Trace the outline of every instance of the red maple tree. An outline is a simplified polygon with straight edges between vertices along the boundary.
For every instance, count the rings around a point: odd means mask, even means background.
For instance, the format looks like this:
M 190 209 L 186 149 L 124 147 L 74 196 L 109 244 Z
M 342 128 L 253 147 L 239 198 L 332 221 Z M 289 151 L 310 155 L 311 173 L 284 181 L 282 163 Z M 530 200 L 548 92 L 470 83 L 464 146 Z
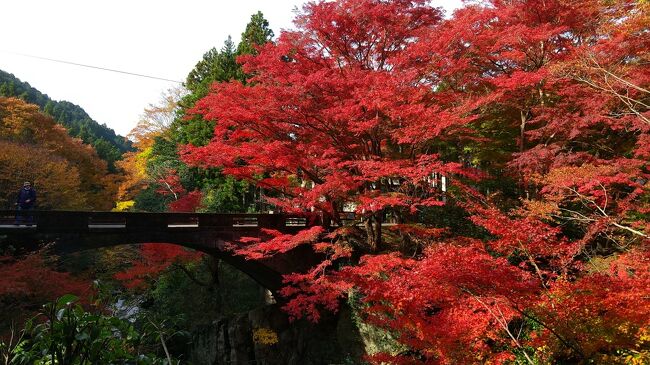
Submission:
M 368 251 L 382 250 L 381 224 L 387 211 L 405 219 L 416 212 L 419 207 L 440 205 L 440 190 L 433 181 L 433 172 L 444 175 L 470 173 L 458 163 L 443 161 L 429 144 L 443 132 L 461 127 L 469 121 L 456 109 L 449 95 L 433 92 L 420 78 L 416 68 L 398 64 L 396 60 L 428 30 L 441 21 L 440 11 L 426 5 L 426 1 L 346 1 L 309 3 L 295 22 L 300 30 L 283 33 L 277 43 L 264 46 L 258 56 L 241 57 L 246 72 L 253 75 L 250 86 L 234 82 L 214 85 L 213 93 L 198 103 L 195 112 L 203 115 L 205 119 L 217 121 L 213 140 L 204 147 L 187 146 L 183 151 L 184 160 L 191 165 L 222 167 L 224 173 L 248 180 L 282 196 L 270 201 L 286 211 L 308 211 L 315 208 L 337 224 L 346 203 L 355 202 L 357 215 L 364 218 Z
M 409 350 L 396 353 L 379 353 L 371 358 L 374 362 L 447 364 L 468 363 L 619 361 L 618 355 L 648 356 L 647 326 L 650 320 L 647 264 L 649 236 L 650 80 L 647 2 L 582 0 L 512 1 L 492 0 L 468 4 L 446 20 L 425 1 L 340 0 L 308 3 L 296 20 L 297 29 L 262 47 L 256 56 L 241 57 L 251 84 L 217 84 L 193 111 L 216 124 L 214 138 L 204 147 L 184 146 L 183 161 L 196 166 L 223 168 L 223 172 L 250 181 L 274 193 L 267 199 L 285 211 L 319 211 L 338 228 L 327 233 L 312 229 L 293 237 L 276 233 L 269 242 L 248 241 L 241 253 L 257 259 L 308 242 L 328 258 L 310 272 L 286 276 L 289 314 L 318 320 L 321 308 L 336 309 L 342 295 L 358 293 L 362 320 L 396 335 L 394 340 Z M 426 226 L 421 214 L 448 201 L 463 209 L 484 239 L 463 237 L 449 229 Z M 506 182 L 509 178 L 517 182 L 515 192 L 485 187 L 488 181 Z M 364 229 L 340 219 L 345 207 L 353 207 Z M 389 216 L 400 225 L 386 233 L 381 226 Z M 350 265 L 340 270 L 333 269 L 343 262 Z

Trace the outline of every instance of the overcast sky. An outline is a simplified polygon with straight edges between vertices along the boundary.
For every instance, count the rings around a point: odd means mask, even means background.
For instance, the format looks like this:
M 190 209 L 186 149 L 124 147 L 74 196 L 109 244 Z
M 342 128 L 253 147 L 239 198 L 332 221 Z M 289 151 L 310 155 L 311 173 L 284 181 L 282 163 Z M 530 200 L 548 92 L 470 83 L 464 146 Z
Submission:
M 228 35 L 237 43 L 252 14 L 261 10 L 277 36 L 281 29 L 292 28 L 293 9 L 302 6 L 305 0 L 243 0 L 227 1 L 187 0 L 183 1 L 163 0 L 124 0 L 102 1 L 74 0 L 2 1 L 2 26 L 4 35 L 0 44 L 0 69 L 10 73 L 56 100 L 66 100 L 81 106 L 94 119 L 109 126 L 124 136 L 134 127 L 143 111 L 150 104 L 158 102 L 161 93 L 178 84 L 170 82 L 65 64 L 18 55 L 22 54 L 182 81 L 206 52 L 213 47 L 221 48 Z M 461 0 L 434 0 L 434 4 L 442 6 L 450 10 L 460 6 Z

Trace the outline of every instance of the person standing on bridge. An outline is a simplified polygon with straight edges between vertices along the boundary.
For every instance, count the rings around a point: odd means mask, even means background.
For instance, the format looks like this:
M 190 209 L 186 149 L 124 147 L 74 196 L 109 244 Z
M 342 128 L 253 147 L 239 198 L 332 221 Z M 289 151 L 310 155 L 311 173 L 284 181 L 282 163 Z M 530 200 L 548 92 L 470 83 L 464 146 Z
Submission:
M 20 212 L 32 210 L 36 202 L 36 191 L 31 187 L 31 183 L 27 181 L 23 183 L 23 188 L 21 188 L 19 193 L 15 204 L 17 208 L 18 212 L 16 214 L 16 224 L 20 224 L 25 219 L 25 215 Z M 26 219 L 28 225 L 31 225 L 33 221 L 33 216 L 27 214 Z

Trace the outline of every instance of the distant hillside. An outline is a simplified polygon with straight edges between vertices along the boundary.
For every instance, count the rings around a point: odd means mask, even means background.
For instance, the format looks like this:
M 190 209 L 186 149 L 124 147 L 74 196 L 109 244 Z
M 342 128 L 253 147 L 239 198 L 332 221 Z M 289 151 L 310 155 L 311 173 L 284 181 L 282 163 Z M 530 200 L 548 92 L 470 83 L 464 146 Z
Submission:
M 63 125 L 71 136 L 82 139 L 84 143 L 90 144 L 96 150 L 99 157 L 107 162 L 110 169 L 114 169 L 114 162 L 120 159 L 124 152 L 132 150 L 132 143 L 122 136 L 116 134 L 114 130 L 104 124 L 100 124 L 94 120 L 79 106 L 67 101 L 54 101 L 38 90 L 30 86 L 28 82 L 23 82 L 12 74 L 0 70 L 0 96 L 18 97 L 29 103 L 38 105 L 42 111 L 55 119 L 59 124 Z

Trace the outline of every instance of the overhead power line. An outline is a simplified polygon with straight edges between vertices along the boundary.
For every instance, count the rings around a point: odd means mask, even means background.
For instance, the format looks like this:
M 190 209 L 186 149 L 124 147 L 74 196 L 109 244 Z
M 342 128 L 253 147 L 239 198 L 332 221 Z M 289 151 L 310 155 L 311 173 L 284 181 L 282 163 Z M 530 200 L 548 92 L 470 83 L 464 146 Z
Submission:
M 181 84 L 184 82 L 165 78 L 136 73 L 119 70 L 96 66 L 83 64 L 69 61 L 61 60 L 38 56 L 26 54 L 0 50 L 0 52 L 12 54 L 20 56 L 48 61 L 53 62 L 66 64 L 100 70 L 119 73 L 134 76 L 165 81 L 177 83 Z

